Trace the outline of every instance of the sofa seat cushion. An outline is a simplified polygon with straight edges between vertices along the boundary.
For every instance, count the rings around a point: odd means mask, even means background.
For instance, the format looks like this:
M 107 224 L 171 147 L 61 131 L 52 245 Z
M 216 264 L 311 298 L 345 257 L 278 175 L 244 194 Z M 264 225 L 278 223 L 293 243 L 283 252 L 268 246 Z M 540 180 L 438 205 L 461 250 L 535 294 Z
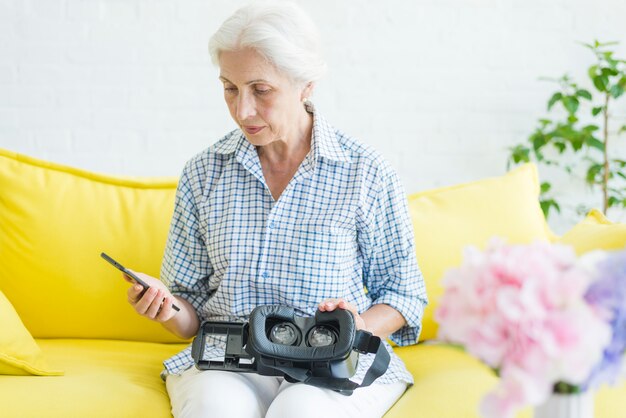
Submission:
M 481 399 L 497 382 L 495 374 L 485 365 L 459 348 L 435 343 L 425 343 L 415 346 L 395 348 L 395 352 L 401 357 L 415 378 L 415 382 L 384 417 L 387 418 L 403 418 L 417 416 L 421 418 L 480 418 L 478 410 Z M 624 418 L 623 402 L 626 397 L 626 382 L 616 387 L 602 387 L 595 396 L 595 418 Z M 532 418 L 532 408 L 526 408 L 517 414 L 516 418 Z
M 497 378 L 493 372 L 479 361 L 458 348 L 432 343 L 424 343 L 416 346 L 400 347 L 393 349 L 401 357 L 414 377 L 415 382 L 384 417 L 387 418 L 402 418 L 416 416 L 423 418 L 467 418 L 474 417 L 479 418 L 478 408 L 482 396 L 490 390 L 497 382 Z M 527 410 L 518 417 L 530 418 L 531 414 Z
M 66 375 L 53 377 L 31 376 L 0 376 L 0 403 L 3 416 L 12 417 L 150 417 L 170 417 L 170 405 L 164 383 L 160 377 L 163 360 L 181 350 L 186 345 L 106 340 L 76 340 L 62 339 L 54 340 L 38 339 L 37 343 L 51 363 L 64 370 Z

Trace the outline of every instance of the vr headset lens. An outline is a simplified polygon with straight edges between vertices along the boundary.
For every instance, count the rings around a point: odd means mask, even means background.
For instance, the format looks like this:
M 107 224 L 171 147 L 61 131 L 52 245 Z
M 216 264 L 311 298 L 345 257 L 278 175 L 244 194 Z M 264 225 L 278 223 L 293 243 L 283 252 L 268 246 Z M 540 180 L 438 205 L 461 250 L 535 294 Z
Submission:
M 307 342 L 309 346 L 314 347 L 319 347 L 328 346 L 334 344 L 337 340 L 337 333 L 329 327 L 325 326 L 317 326 L 312 328 L 308 336 Z
M 300 330 L 292 322 L 280 322 L 271 327 L 268 337 L 274 343 L 289 346 L 295 346 L 300 344 L 301 338 Z M 323 347 L 335 344 L 338 339 L 337 331 L 330 327 L 323 325 L 315 326 L 308 332 L 308 334 L 306 342 L 309 347 Z
M 269 339 L 273 342 L 277 344 L 292 346 L 297 344 L 300 335 L 300 331 L 299 331 L 294 324 L 287 322 L 282 322 L 277 324 L 272 327 L 270 332 Z

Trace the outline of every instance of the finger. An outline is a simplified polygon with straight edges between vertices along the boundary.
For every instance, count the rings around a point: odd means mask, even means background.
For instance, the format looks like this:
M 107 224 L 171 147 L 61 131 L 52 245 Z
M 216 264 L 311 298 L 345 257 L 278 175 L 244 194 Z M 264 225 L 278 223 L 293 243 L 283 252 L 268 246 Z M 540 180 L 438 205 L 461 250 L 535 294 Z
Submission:
M 159 311 L 160 310 L 165 296 L 163 290 L 159 289 L 158 289 L 154 298 L 152 302 L 148 308 L 146 312 L 146 316 L 153 319 L 158 315 Z
M 134 279 L 133 279 L 125 273 L 122 273 L 122 275 L 125 281 L 132 283 L 136 283 Z
M 318 308 L 322 311 L 331 311 L 335 310 L 338 306 L 338 304 L 344 299 L 328 299 L 326 300 L 320 304 L 320 308 Z
M 168 320 L 169 319 L 173 316 L 173 311 L 172 307 L 173 303 L 172 298 L 168 297 L 167 296 L 164 300 L 160 310 L 156 318 L 158 320 L 163 322 Z
M 156 297 L 157 293 L 157 289 L 153 288 L 148 288 L 144 295 L 139 298 L 134 305 L 137 312 L 142 315 L 146 315 L 152 303 Z
M 133 305 L 141 298 L 143 290 L 143 287 L 139 285 L 134 285 L 129 288 L 127 292 L 128 300 Z
M 345 309 L 343 310 L 348 310 L 354 314 L 356 314 L 358 313 L 354 305 L 351 304 L 344 300 L 340 300 L 337 304 L 338 308 Z
M 331 299 L 328 299 L 323 301 L 319 304 L 318 309 L 323 312 L 328 310 L 332 308 L 333 302 Z

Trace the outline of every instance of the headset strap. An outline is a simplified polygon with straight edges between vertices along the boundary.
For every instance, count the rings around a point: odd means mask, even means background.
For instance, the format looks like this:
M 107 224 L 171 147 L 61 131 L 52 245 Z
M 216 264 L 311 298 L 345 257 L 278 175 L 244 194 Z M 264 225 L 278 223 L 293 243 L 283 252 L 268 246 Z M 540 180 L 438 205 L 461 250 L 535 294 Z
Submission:
M 345 395 L 351 395 L 354 389 L 371 385 L 375 380 L 386 372 L 390 361 L 390 355 L 381 339 L 366 331 L 360 330 L 356 332 L 353 349 L 362 354 L 376 353 L 376 355 L 372 363 L 366 373 L 360 385 L 346 378 L 318 377 L 311 376 L 311 372 L 304 369 L 284 366 L 273 366 L 273 368 L 282 372 L 294 381 L 334 390 Z

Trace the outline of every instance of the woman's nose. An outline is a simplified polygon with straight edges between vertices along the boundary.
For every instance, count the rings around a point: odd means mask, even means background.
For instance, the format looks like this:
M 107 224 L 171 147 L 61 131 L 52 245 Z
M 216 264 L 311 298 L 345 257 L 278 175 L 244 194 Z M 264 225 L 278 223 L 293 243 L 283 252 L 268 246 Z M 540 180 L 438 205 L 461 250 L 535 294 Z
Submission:
M 245 94 L 240 94 L 237 101 L 237 117 L 239 121 L 243 121 L 251 117 L 255 116 L 256 112 L 254 98 L 249 95 Z

